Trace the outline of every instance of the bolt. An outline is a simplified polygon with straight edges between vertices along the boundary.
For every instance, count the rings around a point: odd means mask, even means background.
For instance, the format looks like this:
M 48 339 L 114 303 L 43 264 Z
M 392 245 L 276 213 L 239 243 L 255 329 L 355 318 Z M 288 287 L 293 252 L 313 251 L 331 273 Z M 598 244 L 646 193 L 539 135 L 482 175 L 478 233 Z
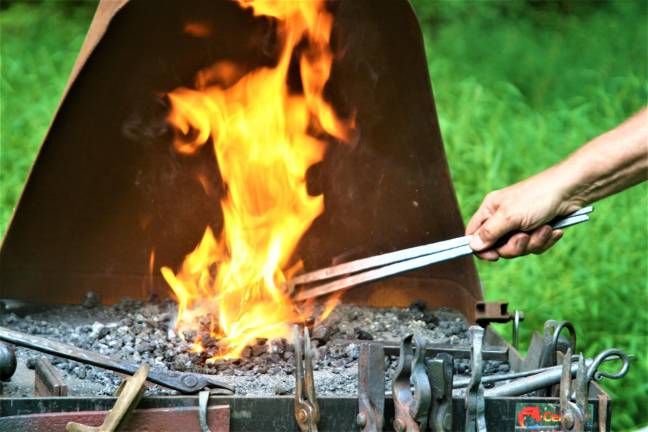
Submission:
M 365 413 L 359 413 L 356 418 L 356 421 L 357 425 L 363 428 L 365 427 L 367 422 L 367 418 Z
M 575 421 L 574 414 L 570 411 L 569 411 L 564 414 L 562 421 L 562 423 L 565 429 L 570 430 L 573 428 Z
M 297 414 L 298 419 L 300 422 L 304 422 L 307 420 L 308 416 L 307 412 L 305 410 L 301 409 L 300 409 Z
M 189 387 L 193 387 L 197 385 L 198 384 L 198 380 L 196 376 L 189 374 L 190 375 L 186 375 L 181 378 L 181 382 L 185 385 Z
M 396 432 L 402 432 L 405 430 L 405 426 L 402 420 L 400 419 L 395 419 L 393 423 L 394 428 Z
M 446 412 L 443 416 L 442 423 L 443 428 L 447 431 L 451 431 L 452 427 L 452 415 L 450 412 Z

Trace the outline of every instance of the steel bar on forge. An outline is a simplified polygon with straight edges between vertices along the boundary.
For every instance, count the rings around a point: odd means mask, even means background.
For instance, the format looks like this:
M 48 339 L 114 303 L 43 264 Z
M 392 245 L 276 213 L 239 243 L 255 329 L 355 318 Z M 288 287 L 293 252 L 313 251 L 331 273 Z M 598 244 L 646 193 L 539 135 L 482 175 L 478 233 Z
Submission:
M 446 353 L 452 356 L 453 358 L 466 359 L 470 358 L 471 347 L 456 345 L 428 343 L 425 348 L 425 357 L 433 357 L 441 353 Z M 388 341 L 360 340 L 350 339 L 333 339 L 330 343 L 336 345 L 347 345 L 352 343 L 359 345 L 365 343 L 379 344 L 383 347 L 385 355 L 394 356 L 398 356 L 400 351 L 400 342 Z M 503 346 L 485 346 L 482 351 L 483 360 L 508 361 L 509 351 L 507 347 Z
M 523 395 L 559 383 L 563 372 L 563 366 L 556 366 L 547 369 L 543 372 L 527 377 L 518 379 L 502 385 L 489 389 L 485 390 L 485 397 L 506 397 Z M 603 377 L 614 379 L 619 379 L 626 375 L 629 369 L 629 357 L 623 352 L 617 349 L 609 349 L 600 353 L 592 360 L 585 360 L 584 364 L 587 369 L 587 380 L 598 380 Z M 621 361 L 621 366 L 617 372 L 612 373 L 604 371 L 598 371 L 599 366 L 604 362 L 617 359 Z M 578 370 L 578 363 L 576 362 L 571 364 L 571 373 L 573 377 Z

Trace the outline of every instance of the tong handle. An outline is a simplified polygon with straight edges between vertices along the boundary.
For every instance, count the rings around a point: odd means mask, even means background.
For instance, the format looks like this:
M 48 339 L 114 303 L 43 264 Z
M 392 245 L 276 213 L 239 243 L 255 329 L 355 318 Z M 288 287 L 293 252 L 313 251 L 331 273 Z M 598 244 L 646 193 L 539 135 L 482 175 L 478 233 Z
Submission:
M 588 215 L 595 209 L 591 206 L 588 206 L 574 212 L 566 216 L 560 216 L 553 219 L 546 224 L 550 225 L 555 230 L 565 228 L 591 220 Z M 496 249 L 506 244 L 510 239 L 513 236 L 524 231 L 515 230 L 505 235 L 498 240 L 491 249 Z

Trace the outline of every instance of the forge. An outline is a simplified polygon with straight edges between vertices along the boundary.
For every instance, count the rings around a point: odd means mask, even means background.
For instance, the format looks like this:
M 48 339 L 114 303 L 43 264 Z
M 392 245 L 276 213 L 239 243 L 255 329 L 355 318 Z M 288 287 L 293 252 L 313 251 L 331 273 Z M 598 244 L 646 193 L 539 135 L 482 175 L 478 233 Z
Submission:
M 485 302 L 473 258 L 465 256 L 348 287 L 326 296 L 300 299 L 308 289 L 290 282 L 316 269 L 463 236 L 464 230 L 442 143 L 419 24 L 409 2 L 357 0 L 287 2 L 204 0 L 156 2 L 101 0 L 58 109 L 35 162 L 0 249 L 0 340 L 16 343 L 17 371 L 5 374 L 0 401 L 0 429 L 64 430 L 68 420 L 99 426 L 115 403 L 115 392 L 122 379 L 146 363 L 149 382 L 141 400 L 133 393 L 128 417 L 117 430 L 307 431 L 396 430 L 527 430 L 537 424 L 558 430 L 608 430 L 610 422 L 610 398 L 596 383 L 578 381 L 597 361 L 588 360 L 577 373 L 575 332 L 570 322 L 548 321 L 543 334 L 535 334 L 525 358 L 488 325 L 494 322 L 511 322 L 516 335 L 522 315 L 503 302 Z M 525 376 L 536 379 L 550 367 L 567 369 L 542 385 L 521 389 Z M 572 384 L 572 374 L 582 386 L 575 396 L 558 391 Z M 198 386 L 206 376 L 223 385 Z M 118 365 L 102 369 L 98 355 Z M 85 350 L 81 358 L 60 342 Z M 624 353 L 615 352 L 608 356 L 628 362 Z

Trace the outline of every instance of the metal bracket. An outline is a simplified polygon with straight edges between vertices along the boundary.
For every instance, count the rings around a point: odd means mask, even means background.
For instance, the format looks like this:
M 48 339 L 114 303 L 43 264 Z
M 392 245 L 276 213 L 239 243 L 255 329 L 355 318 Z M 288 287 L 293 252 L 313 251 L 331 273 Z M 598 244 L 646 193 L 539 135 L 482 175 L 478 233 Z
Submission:
M 385 367 L 384 350 L 382 345 L 374 343 L 362 343 L 360 346 L 360 353 L 358 363 L 358 415 L 356 420 L 358 425 L 363 432 L 369 432 L 382 431 L 384 423 L 385 381 Z
M 493 323 L 505 323 L 510 321 L 514 318 L 508 311 L 508 302 L 492 302 L 478 301 L 475 306 L 475 322 L 480 326 L 484 328 Z
M 479 326 L 471 326 L 469 329 L 469 337 L 472 345 L 471 358 L 471 380 L 466 389 L 465 398 L 466 417 L 465 428 L 465 432 L 486 432 L 484 388 L 481 382 L 483 366 L 482 353 L 481 353 L 484 335 L 484 329 Z
M 453 380 L 453 357 L 446 353 L 440 353 L 427 364 L 427 370 L 432 392 L 432 404 L 429 419 L 429 429 L 433 432 L 452 432 L 452 402 Z

